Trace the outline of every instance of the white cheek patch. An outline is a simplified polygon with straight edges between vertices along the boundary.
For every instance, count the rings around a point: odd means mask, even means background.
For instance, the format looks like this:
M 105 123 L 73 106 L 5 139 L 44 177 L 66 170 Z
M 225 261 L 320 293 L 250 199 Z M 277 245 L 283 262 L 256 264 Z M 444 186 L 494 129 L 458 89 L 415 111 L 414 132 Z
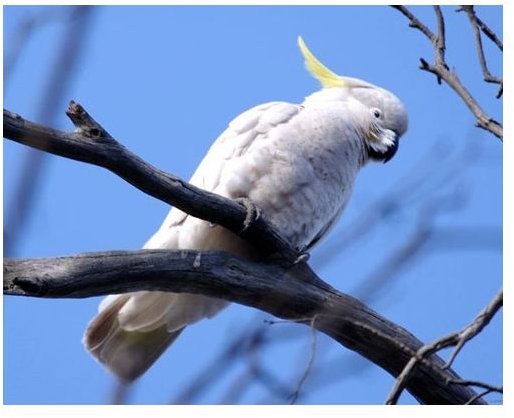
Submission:
M 380 138 L 380 142 L 386 146 L 388 148 L 389 148 L 394 145 L 396 138 L 396 136 L 394 132 L 388 129 L 382 130 L 382 134 Z
M 373 124 L 371 128 L 370 133 L 368 137 L 368 145 L 374 150 L 380 153 L 384 153 L 395 144 L 396 135 L 392 130 L 380 128 L 377 124 Z

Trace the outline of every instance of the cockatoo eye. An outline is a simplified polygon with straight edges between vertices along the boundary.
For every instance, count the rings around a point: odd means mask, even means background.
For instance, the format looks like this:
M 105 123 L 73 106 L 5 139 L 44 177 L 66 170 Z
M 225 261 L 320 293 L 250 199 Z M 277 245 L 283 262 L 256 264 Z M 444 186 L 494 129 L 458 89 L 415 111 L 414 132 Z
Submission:
M 372 111 L 373 116 L 378 119 L 380 119 L 382 115 L 381 111 L 379 109 L 375 108 L 373 108 Z

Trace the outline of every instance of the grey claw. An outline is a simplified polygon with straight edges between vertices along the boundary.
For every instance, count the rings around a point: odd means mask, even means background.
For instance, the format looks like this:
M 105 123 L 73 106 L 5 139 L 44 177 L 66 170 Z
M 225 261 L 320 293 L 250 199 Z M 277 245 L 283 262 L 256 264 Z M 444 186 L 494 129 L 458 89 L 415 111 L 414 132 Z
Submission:
M 300 250 L 300 251 L 295 261 L 294 260 L 294 264 L 298 264 L 303 262 L 307 262 L 310 258 L 310 253 L 306 251 Z
M 246 211 L 246 216 L 244 221 L 242 230 L 239 232 L 241 233 L 245 232 L 251 224 L 259 219 L 261 215 L 261 211 L 249 198 L 245 197 L 241 197 L 241 198 L 234 199 L 243 206 L 245 207 Z

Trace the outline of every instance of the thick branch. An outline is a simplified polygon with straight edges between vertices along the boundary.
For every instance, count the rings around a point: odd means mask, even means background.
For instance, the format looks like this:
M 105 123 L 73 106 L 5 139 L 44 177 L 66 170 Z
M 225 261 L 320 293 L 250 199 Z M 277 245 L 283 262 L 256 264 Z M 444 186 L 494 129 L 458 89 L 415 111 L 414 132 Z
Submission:
M 78 104 L 71 101 L 67 113 L 77 129 L 75 132 L 63 132 L 26 120 L 20 116 L 4 109 L 3 116 L 4 137 L 25 145 L 60 156 L 106 168 L 145 193 L 172 205 L 194 216 L 228 228 L 259 248 L 265 255 L 277 253 L 290 260 L 295 260 L 299 254 L 274 229 L 263 216 L 251 220 L 247 219 L 247 211 L 245 206 L 231 200 L 195 187 L 175 176 L 158 169 L 149 164 L 123 146 L 116 140 Z
M 290 264 L 279 261 L 260 263 L 244 261 L 226 253 L 189 251 L 142 250 L 118 252 L 96 253 L 50 259 L 30 259 L 20 260 L 8 259 L 4 261 L 4 294 L 45 297 L 72 297 L 77 298 L 141 290 L 151 290 L 198 293 L 239 303 L 265 311 L 278 317 L 307 324 L 327 334 L 348 348 L 361 354 L 396 377 L 423 344 L 406 330 L 380 316 L 357 300 L 339 292 L 324 282 L 304 263 Z M 423 359 L 412 373 L 406 387 L 420 402 L 428 404 L 464 404 L 476 394 L 464 385 L 447 384 L 461 378 L 452 371 L 446 368 L 443 361 L 434 355 Z

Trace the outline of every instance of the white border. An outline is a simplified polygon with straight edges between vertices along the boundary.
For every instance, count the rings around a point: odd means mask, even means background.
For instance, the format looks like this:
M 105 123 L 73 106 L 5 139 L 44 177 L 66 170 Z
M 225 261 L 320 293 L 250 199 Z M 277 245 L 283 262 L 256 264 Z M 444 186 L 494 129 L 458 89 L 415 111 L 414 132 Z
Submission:
M 249 418 L 267 416 L 271 418 L 286 413 L 288 418 L 299 417 L 374 417 L 394 418 L 403 417 L 433 417 L 437 414 L 442 415 L 463 416 L 467 418 L 482 417 L 497 417 L 512 416 L 512 379 L 510 373 L 505 373 L 504 377 L 506 392 L 503 405 L 497 406 L 452 407 L 440 406 L 404 406 L 388 407 L 379 405 L 375 406 L 341 406 L 337 405 L 301 406 L 176 406 L 169 405 L 155 406 L 134 405 L 122 406 L 99 406 L 85 405 L 63 406 L 0 406 L 1 417 L 79 417 L 95 415 L 99 418 L 105 416 L 112 418 L 119 417 L 128 418 L 132 417 L 143 418 L 147 416 L 156 417 L 198 417 Z M 511 219 L 514 212 L 511 182 L 514 177 L 514 166 L 509 164 L 513 157 L 512 132 L 509 118 L 504 118 L 505 139 L 504 162 L 504 253 L 512 256 L 504 258 L 505 295 L 511 294 L 511 283 L 514 248 L 513 241 L 514 237 Z M 144 5 L 315 5 L 342 5 L 357 4 L 355 2 L 323 1 L 316 3 L 312 1 L 282 1 L 277 2 L 267 1 L 258 2 L 252 1 L 193 1 L 185 2 L 153 1 Z M 504 1 L 481 1 L 474 4 L 483 5 L 502 5 L 504 9 L 504 17 L 511 25 L 504 25 L 504 44 L 512 46 L 514 39 L 512 35 L 513 9 L 512 3 Z M 91 1 L 87 4 L 102 5 L 142 5 L 141 1 Z M 514 353 L 510 329 L 504 328 L 504 353 Z M 511 113 L 512 91 L 506 82 L 504 97 L 504 108 Z M 3 359 L 3 302 L 0 302 L 0 330 L 2 328 L 0 354 Z M 36 5 L 35 1 L 18 1 L 6 0 L 1 5 Z M 513 370 L 512 357 L 504 354 L 504 370 Z M 504 56 L 504 68 L 512 68 L 511 56 L 507 52 Z M 58 2 L 49 2 L 44 5 L 77 4 L 84 4 L 85 1 Z M 384 5 L 384 1 L 370 1 L 360 5 Z M 426 2 L 412 1 L 408 5 L 426 5 Z M 0 399 L 3 405 L 3 377 L 2 379 Z M 455 2 L 439 1 L 440 4 L 453 5 Z M 3 360 L 0 369 L 3 376 Z M 3 162 L 3 150 L 0 150 L 1 157 Z M 0 13 L 3 23 L 3 9 Z M 507 312 L 510 319 L 510 312 L 507 307 Z M 3 79 L 3 66 L 1 70 Z

